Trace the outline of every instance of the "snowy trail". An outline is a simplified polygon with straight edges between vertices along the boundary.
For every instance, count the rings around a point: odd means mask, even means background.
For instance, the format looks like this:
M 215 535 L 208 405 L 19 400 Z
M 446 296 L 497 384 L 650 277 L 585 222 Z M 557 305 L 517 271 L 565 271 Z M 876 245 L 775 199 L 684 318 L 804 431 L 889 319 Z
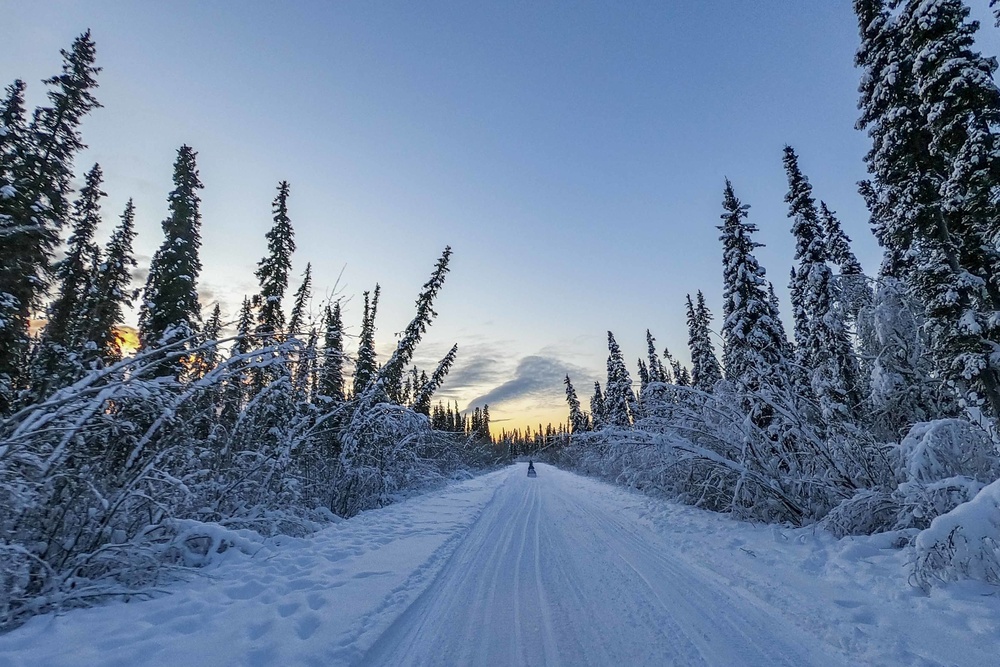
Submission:
M 38 617 L 0 637 L 0 667 L 120 666 L 417 665 L 722 665 L 861 665 L 959 667 L 995 664 L 1000 639 L 1000 589 L 966 582 L 923 593 L 907 584 L 906 551 L 892 548 L 893 535 L 836 540 L 819 530 L 747 525 L 719 515 L 649 497 L 540 464 L 538 478 L 528 479 L 522 463 L 335 524 L 307 538 L 264 541 L 252 556 L 230 549 L 192 581 L 169 585 L 168 594 L 146 601 L 114 601 L 97 607 Z
M 371 665 L 839 665 L 847 662 L 826 656 L 816 639 L 803 633 L 759 602 L 748 601 L 679 561 L 668 544 L 650 530 L 625 522 L 586 489 L 572 484 L 575 476 L 541 465 L 536 480 L 518 474 L 509 476 L 433 583 L 381 637 L 361 663 Z

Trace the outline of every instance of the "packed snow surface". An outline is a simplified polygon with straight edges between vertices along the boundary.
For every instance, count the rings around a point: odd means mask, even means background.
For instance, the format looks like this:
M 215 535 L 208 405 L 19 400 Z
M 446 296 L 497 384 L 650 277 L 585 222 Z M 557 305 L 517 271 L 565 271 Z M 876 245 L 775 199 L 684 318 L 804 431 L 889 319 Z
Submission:
M 193 580 L 171 586 L 167 594 L 148 601 L 112 602 L 96 608 L 40 617 L 0 637 L 0 666 L 15 665 L 604 665 L 994 665 L 1000 643 L 1000 590 L 981 584 L 952 584 L 925 594 L 907 583 L 907 551 L 891 547 L 898 535 L 836 540 L 822 532 L 743 524 L 720 516 L 650 498 L 537 463 L 538 478 L 527 478 L 525 465 L 518 465 L 341 522 L 309 538 L 262 542 L 253 556 L 232 548 Z

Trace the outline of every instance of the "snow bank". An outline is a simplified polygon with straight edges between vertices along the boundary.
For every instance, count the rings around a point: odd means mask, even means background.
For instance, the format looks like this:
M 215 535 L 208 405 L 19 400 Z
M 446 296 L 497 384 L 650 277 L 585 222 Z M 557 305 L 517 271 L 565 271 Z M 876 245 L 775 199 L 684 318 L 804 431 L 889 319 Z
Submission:
M 177 522 L 170 546 L 177 559 L 202 568 L 191 571 L 192 581 L 174 583 L 167 589 L 171 594 L 144 601 L 113 601 L 95 607 L 37 616 L 0 637 L 0 667 L 103 665 L 144 666 L 207 665 L 218 667 L 257 665 L 352 665 L 396 617 L 428 586 L 468 529 L 491 499 L 506 470 L 451 484 L 446 488 L 342 521 L 304 539 L 279 535 L 260 542 L 253 532 L 194 521 Z
M 915 539 L 916 559 L 914 566 L 914 578 L 926 589 L 932 581 L 954 581 L 962 579 L 972 579 L 1000 585 L 1000 479 L 984 488 L 970 501 L 933 520 L 929 528 L 922 531 Z

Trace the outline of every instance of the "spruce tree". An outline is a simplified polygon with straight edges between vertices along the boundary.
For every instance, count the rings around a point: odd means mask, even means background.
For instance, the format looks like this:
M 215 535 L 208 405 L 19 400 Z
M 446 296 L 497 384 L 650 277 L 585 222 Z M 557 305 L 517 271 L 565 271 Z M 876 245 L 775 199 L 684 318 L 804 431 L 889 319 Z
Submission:
M 282 305 L 291 267 L 291 256 L 295 249 L 294 234 L 288 214 L 289 183 L 283 180 L 278 186 L 278 192 L 272 204 L 273 218 L 273 225 L 266 235 L 268 246 L 268 254 L 260 260 L 255 274 L 259 282 L 260 291 L 256 299 L 258 308 L 257 323 L 257 333 L 260 337 L 263 345 L 269 345 L 276 341 L 285 324 L 285 317 Z
M 353 391 L 355 396 L 360 396 L 376 376 L 377 366 L 374 337 L 375 333 L 375 319 L 380 291 L 380 287 L 377 283 L 373 294 L 364 291 L 364 308 L 353 380 Z
M 338 300 L 332 307 L 328 304 L 325 309 L 324 322 L 324 336 L 323 359 L 320 372 L 319 387 L 320 395 L 330 398 L 335 404 L 344 401 L 344 388 L 343 365 L 344 360 L 343 341 L 343 328 L 340 305 Z
M 68 242 L 65 257 L 54 265 L 53 270 L 57 283 L 56 295 L 48 308 L 48 319 L 32 363 L 31 393 L 36 399 L 48 396 L 54 390 L 68 385 L 80 378 L 85 371 L 84 346 L 90 317 L 88 300 L 96 290 L 92 282 L 98 275 L 92 264 L 99 252 L 92 238 L 100 221 L 100 200 L 107 195 L 101 189 L 103 177 L 100 166 L 95 164 L 85 177 L 85 184 L 74 204 L 72 216 L 73 226 Z
M 657 352 L 655 344 L 655 339 L 647 328 L 646 334 L 647 348 L 647 357 L 649 378 L 649 382 L 658 383 L 662 383 L 667 381 L 666 372 Z
M 419 387 L 414 400 L 414 410 L 422 414 L 428 414 L 431 401 L 433 396 L 443 383 L 457 357 L 458 347 L 456 343 L 439 363 L 429 379 L 425 373 L 421 372 Z
M 1000 379 L 993 354 L 998 342 L 996 318 L 988 315 L 998 309 L 995 232 L 997 217 L 992 189 L 998 167 L 994 134 L 999 99 L 992 75 L 996 62 L 970 50 L 977 24 L 966 21 L 967 9 L 958 1 L 905 2 L 897 16 L 891 16 L 881 0 L 855 0 L 862 40 L 855 63 L 865 71 L 861 89 L 859 128 L 867 128 L 874 146 L 865 158 L 873 181 L 862 188 L 873 214 L 875 232 L 892 266 L 891 274 L 903 278 L 924 305 L 937 372 L 951 382 L 971 405 L 985 402 L 994 415 L 1000 414 Z
M 251 299 L 245 295 L 242 303 L 236 326 L 236 335 L 230 353 L 232 370 L 228 377 L 224 394 L 223 407 L 221 418 L 222 422 L 229 425 L 234 424 L 244 407 L 248 397 L 248 386 L 250 382 L 250 375 L 248 371 L 249 362 L 245 357 L 256 347 L 254 338 L 255 320 Z
M 114 363 L 123 358 L 116 330 L 124 321 L 124 311 L 131 305 L 136 293 L 131 287 L 132 270 L 136 265 L 132 248 L 135 231 L 134 221 L 135 211 L 133 203 L 130 198 L 121 217 L 121 221 L 106 245 L 103 261 L 100 265 L 95 289 L 88 300 L 89 328 L 86 339 L 96 344 L 96 353 L 105 365 Z
M 564 381 L 567 402 L 569 407 L 569 417 L 572 433 L 581 433 L 589 430 L 586 415 L 581 409 L 581 405 L 573 386 L 567 374 Z
M 3 265 L 16 259 L 14 254 L 5 250 L 8 244 L 14 243 L 19 235 L 20 205 L 17 195 L 17 187 L 24 177 L 24 158 L 27 148 L 24 97 L 25 83 L 19 79 L 6 88 L 7 95 L 0 107 L 0 416 L 8 411 L 13 401 L 24 359 L 29 346 L 28 323 L 30 308 L 22 300 L 25 295 L 24 288 L 32 285 L 20 285 L 15 270 L 5 269 Z M 21 287 L 20 299 L 18 292 Z
M 28 326 L 32 310 L 37 307 L 47 288 L 52 254 L 59 242 L 59 233 L 69 213 L 68 197 L 71 190 L 72 164 L 75 155 L 85 147 L 78 131 L 82 118 L 100 105 L 93 94 L 100 68 L 94 66 L 96 49 L 88 31 L 75 40 L 70 51 L 61 51 L 64 60 L 61 74 L 46 80 L 48 104 L 35 110 L 30 125 L 24 122 L 23 82 L 17 81 L 9 88 L 0 113 L 4 136 L 0 144 L 0 277 L 0 415 L 10 409 L 14 392 L 19 385 L 29 342 Z
M 609 356 L 607 362 L 607 382 L 605 386 L 604 404 L 605 408 L 603 417 L 606 425 L 623 428 L 631 427 L 637 408 L 635 396 L 632 390 L 632 382 L 627 370 L 621 351 L 612 333 L 608 331 Z
M 913 54 L 913 86 L 919 101 L 919 112 L 931 141 L 926 149 L 943 169 L 939 177 L 934 226 L 930 231 L 937 239 L 922 253 L 914 277 L 927 307 L 934 351 L 941 373 L 958 385 L 969 404 L 984 407 L 1000 418 L 1000 365 L 995 354 L 1000 344 L 1000 260 L 1000 205 L 996 195 L 1000 166 L 1000 144 L 997 127 L 1000 122 L 1000 92 L 993 79 L 998 62 L 973 50 L 978 22 L 968 20 L 969 10 L 960 0 L 934 0 L 919 2 L 909 1 L 900 16 L 903 48 Z
M 482 410 L 481 419 L 480 432 L 481 440 L 488 442 L 492 442 L 492 436 L 490 426 L 490 420 L 489 405 L 485 403 Z
M 204 376 L 215 368 L 220 363 L 221 358 L 217 343 L 222 332 L 223 324 L 220 304 L 217 302 L 214 306 L 209 317 L 205 322 L 201 334 L 201 348 L 195 356 L 191 368 L 191 376 L 196 379 Z
M 850 246 L 851 240 L 844 232 L 841 225 L 834 212 L 829 209 L 825 202 L 820 201 L 819 216 L 826 243 L 826 250 L 828 259 L 840 268 L 841 275 L 859 275 L 863 273 L 861 265 Z
M 692 385 L 692 380 L 690 372 L 679 360 L 672 360 L 671 365 L 673 370 L 674 382 L 677 386 L 684 387 L 688 387 Z
M 637 366 L 640 383 L 640 394 L 645 391 L 650 382 L 650 376 L 648 368 L 644 360 L 640 356 L 637 362 Z
M 792 286 L 796 341 L 797 362 L 800 367 L 810 370 L 811 388 L 817 397 L 824 420 L 850 421 L 860 405 L 857 367 L 842 315 L 835 307 L 836 300 L 831 271 L 827 263 L 826 241 L 808 180 L 799 169 L 797 157 L 791 147 L 785 146 L 784 163 L 790 189 L 785 199 L 789 206 L 789 217 L 793 219 L 792 232 L 796 239 L 795 259 L 799 262 Z
M 752 251 L 763 245 L 751 239 L 758 227 L 747 220 L 749 206 L 741 203 L 736 197 L 731 183 L 727 178 L 725 187 L 723 203 L 725 213 L 721 216 L 724 222 L 720 227 L 723 256 L 723 309 L 724 317 L 722 325 L 723 351 L 723 361 L 726 378 L 734 383 L 743 382 L 750 370 L 751 356 L 750 350 L 775 346 L 775 354 L 785 347 L 776 340 L 749 340 L 749 336 L 759 333 L 769 334 L 770 328 L 770 302 L 763 300 L 762 292 L 766 283 L 764 270 L 758 263 Z M 764 330 L 758 329 L 757 322 L 765 319 Z
M 430 278 L 422 287 L 416 301 L 416 313 L 402 334 L 396 349 L 379 374 L 379 378 L 389 399 L 399 404 L 404 369 L 411 361 L 417 345 L 437 314 L 433 307 L 433 303 L 444 282 L 449 269 L 451 250 L 450 246 L 446 246 L 434 269 Z M 376 300 L 378 293 L 378 288 L 376 288 Z
M 294 337 L 301 331 L 305 321 L 306 313 L 311 295 L 312 282 L 311 269 L 311 263 L 307 263 L 303 276 L 303 280 L 294 295 L 292 308 L 288 323 L 288 335 Z
M 198 174 L 195 151 L 184 144 L 178 151 L 173 178 L 175 188 L 168 196 L 169 214 L 162 224 L 165 240 L 153 256 L 140 310 L 140 341 L 144 349 L 155 348 L 191 338 L 198 330 L 200 319 L 200 307 L 197 291 L 197 280 L 201 270 L 199 255 L 201 222 L 199 190 L 203 187 Z M 179 376 L 183 369 L 179 361 L 161 366 L 161 374 Z
M 87 262 L 96 254 L 94 235 L 101 218 L 101 199 L 107 195 L 101 189 L 103 175 L 100 166 L 95 164 L 85 177 L 85 183 L 74 206 L 72 232 L 67 243 L 67 251 L 65 257 L 54 265 L 54 271 L 58 284 L 57 294 L 49 307 L 49 315 L 43 336 L 43 342 L 68 349 L 79 346 L 85 330 L 85 323 L 82 318 L 92 271 Z
M 753 252 L 760 245 L 751 238 L 757 227 L 747 220 L 749 206 L 742 204 L 736 196 L 731 183 L 727 179 L 723 202 L 724 209 L 721 241 L 724 252 L 724 311 L 728 313 L 722 328 L 726 365 L 726 377 L 749 398 L 748 410 L 760 426 L 769 425 L 771 410 L 762 399 L 764 390 L 787 391 L 790 386 L 788 362 L 783 353 L 786 347 L 772 303 L 764 268 L 760 266 Z
M 591 415 L 593 430 L 598 431 L 602 429 L 606 426 L 605 415 L 605 401 L 599 381 L 595 381 L 594 386 L 594 393 L 590 400 Z
M 708 309 L 702 292 L 698 290 L 696 307 L 692 301 L 690 295 L 687 296 L 687 307 L 689 335 L 689 347 L 692 361 L 691 374 L 691 385 L 702 391 L 711 392 L 718 381 L 722 379 L 722 373 L 710 337 L 711 314 Z

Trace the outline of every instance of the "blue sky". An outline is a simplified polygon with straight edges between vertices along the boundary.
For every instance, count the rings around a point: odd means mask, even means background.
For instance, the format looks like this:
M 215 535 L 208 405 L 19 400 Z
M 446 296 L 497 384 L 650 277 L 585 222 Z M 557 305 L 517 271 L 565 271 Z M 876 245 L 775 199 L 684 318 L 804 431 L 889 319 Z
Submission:
M 253 267 L 263 253 L 276 183 L 285 178 L 292 184 L 291 213 L 297 236 L 296 274 L 313 262 L 318 305 L 337 288 L 345 300 L 345 320 L 357 330 L 361 292 L 382 283 L 378 340 L 388 350 L 412 314 L 413 300 L 445 244 L 454 247 L 452 272 L 438 303 L 439 318 L 422 348 L 421 364 L 430 367 L 457 341 L 460 357 L 440 396 L 466 405 L 484 396 L 504 426 L 562 419 L 565 413 L 560 377 L 569 371 L 584 401 L 604 369 L 607 330 L 612 329 L 630 360 L 644 353 L 646 327 L 681 358 L 687 358 L 684 295 L 702 289 L 715 313 L 721 307 L 721 269 L 717 230 L 723 182 L 728 175 L 760 229 L 760 257 L 787 308 L 787 276 L 794 250 L 784 203 L 783 144 L 793 144 L 818 196 L 838 212 L 867 271 L 876 271 L 879 257 L 855 183 L 864 176 L 865 135 L 855 130 L 858 73 L 851 65 L 858 32 L 848 0 L 686 1 L 637 3 L 468 2 L 79 2 L 6 2 L 0 33 L 0 79 L 29 81 L 29 102 L 40 102 L 41 79 L 58 71 L 58 51 L 89 26 L 98 45 L 102 108 L 86 120 L 82 133 L 90 148 L 77 162 L 80 173 L 96 160 L 105 168 L 109 228 L 130 196 L 137 202 L 138 253 L 148 259 L 159 243 L 175 149 L 184 142 L 198 150 L 203 191 L 203 299 L 233 316 L 244 294 L 254 291 Z M 998 53 L 997 34 L 983 0 L 974 4 L 986 53 Z

